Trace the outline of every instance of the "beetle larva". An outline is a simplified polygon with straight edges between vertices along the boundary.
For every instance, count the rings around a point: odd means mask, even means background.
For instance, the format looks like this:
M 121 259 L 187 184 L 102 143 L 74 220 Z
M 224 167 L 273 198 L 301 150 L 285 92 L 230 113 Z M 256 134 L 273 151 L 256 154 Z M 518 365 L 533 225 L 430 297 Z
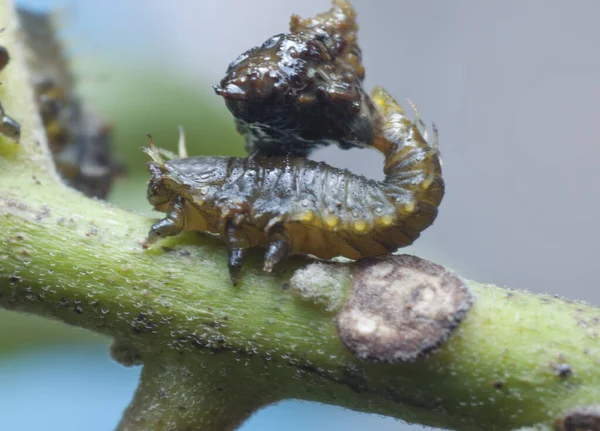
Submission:
M 369 145 L 375 134 L 378 120 L 375 107 L 363 89 L 364 69 L 361 63 L 361 51 L 357 44 L 357 28 L 355 12 L 347 0 L 334 0 L 331 10 L 307 19 L 291 16 L 290 33 L 273 36 L 259 47 L 251 49 L 242 54 L 229 65 L 225 76 L 214 90 L 224 98 L 228 108 L 234 116 L 238 130 L 246 139 L 246 147 L 250 155 L 259 149 L 265 155 L 282 155 L 289 154 L 305 156 L 315 147 L 335 143 L 344 148 Z
M 412 243 L 422 231 L 433 223 L 444 191 L 437 145 L 437 131 L 434 145 L 429 145 L 419 130 L 419 120 L 409 121 L 400 106 L 383 89 L 379 88 L 373 92 L 373 100 L 383 119 L 382 131 L 375 141 L 375 147 L 385 152 L 384 181 L 377 181 L 297 156 L 266 157 L 259 154 L 247 158 L 215 157 L 172 158 L 166 162 L 152 142 L 147 152 L 154 160 L 147 165 L 151 176 L 148 188 L 148 199 L 155 209 L 167 213 L 166 217 L 153 225 L 147 239 L 147 244 L 185 230 L 203 231 L 219 234 L 229 249 L 229 268 L 232 281 L 236 283 L 247 249 L 258 246 L 267 246 L 263 270 L 270 272 L 277 263 L 289 255 L 306 254 L 325 259 L 342 256 L 354 259 L 387 254 Z M 185 147 L 180 135 L 180 149 Z
M 51 150 L 57 169 L 66 183 L 89 196 L 104 198 L 107 194 L 115 177 L 120 170 L 111 153 L 111 138 L 110 125 L 91 109 L 74 91 L 74 81 L 64 50 L 56 34 L 51 15 L 19 9 L 18 13 L 24 32 L 24 39 L 27 50 L 26 60 L 31 73 L 37 103 Z

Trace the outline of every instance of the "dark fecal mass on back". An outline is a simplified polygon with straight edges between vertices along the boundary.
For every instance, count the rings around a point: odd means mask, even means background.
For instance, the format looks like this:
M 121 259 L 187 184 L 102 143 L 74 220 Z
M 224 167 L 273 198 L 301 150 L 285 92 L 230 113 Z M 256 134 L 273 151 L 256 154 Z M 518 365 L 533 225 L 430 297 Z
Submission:
M 356 41 L 356 25 L 354 12 L 350 5 L 336 2 L 330 11 L 305 20 L 293 16 L 291 24 L 291 33 L 273 36 L 260 46 L 246 51 L 230 64 L 225 76 L 215 88 L 217 94 L 223 96 L 229 109 L 235 118 L 238 131 L 245 136 L 248 153 L 259 151 L 267 155 L 279 155 L 290 154 L 305 156 L 316 147 L 334 143 L 343 148 L 366 146 L 372 141 L 378 124 L 377 112 L 362 86 L 364 71 L 361 62 L 361 53 Z

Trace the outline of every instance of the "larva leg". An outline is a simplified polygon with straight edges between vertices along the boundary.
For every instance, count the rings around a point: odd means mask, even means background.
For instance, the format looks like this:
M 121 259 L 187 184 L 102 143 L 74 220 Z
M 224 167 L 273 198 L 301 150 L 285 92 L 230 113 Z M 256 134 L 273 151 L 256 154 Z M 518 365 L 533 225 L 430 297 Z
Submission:
M 184 226 L 184 215 L 183 210 L 184 206 L 184 202 L 181 197 L 177 197 L 172 203 L 169 211 L 164 219 L 160 220 L 153 225 L 150 230 L 145 245 L 148 246 L 153 243 L 162 238 L 176 235 L 182 231 Z
M 243 230 L 239 228 L 237 223 L 233 220 L 229 219 L 226 223 L 224 234 L 229 251 L 228 268 L 231 281 L 235 287 L 238 283 L 241 270 L 246 257 L 249 246 L 249 241 Z
M 289 240 L 283 232 L 277 231 L 269 235 L 269 242 L 268 249 L 265 255 L 264 264 L 264 271 L 270 273 L 273 269 L 275 265 L 287 257 L 288 257 L 291 250 L 291 245 Z
M 233 286 L 237 286 L 239 282 L 241 270 L 242 267 L 247 255 L 247 249 L 239 248 L 229 249 L 228 269 L 231 281 Z

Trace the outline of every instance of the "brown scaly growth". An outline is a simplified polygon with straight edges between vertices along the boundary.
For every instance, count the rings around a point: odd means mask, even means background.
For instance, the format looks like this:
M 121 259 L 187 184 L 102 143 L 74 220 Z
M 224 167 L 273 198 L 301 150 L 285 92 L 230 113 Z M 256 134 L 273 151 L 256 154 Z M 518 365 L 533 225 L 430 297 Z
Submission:
M 288 154 L 305 156 L 315 147 L 335 143 L 344 148 L 369 145 L 375 136 L 379 118 L 371 101 L 363 89 L 364 69 L 361 63 L 361 51 L 357 44 L 357 28 L 355 12 L 347 0 L 335 0 L 330 11 L 305 19 L 293 16 L 291 20 L 290 33 L 273 36 L 259 47 L 253 48 L 242 54 L 229 65 L 225 76 L 215 88 L 216 93 L 224 97 L 228 108 L 235 117 L 238 130 L 246 139 L 246 148 L 250 154 L 260 150 L 265 155 L 281 155 Z
M 161 238 L 178 234 L 183 230 L 218 233 L 229 248 L 229 267 L 232 280 L 235 285 L 248 249 L 259 246 L 267 247 L 264 270 L 270 272 L 277 263 L 292 254 L 308 254 L 324 259 L 340 256 L 356 259 L 387 254 L 412 243 L 422 231 L 433 223 L 444 192 L 436 133 L 433 146 L 429 144 L 420 132 L 420 120 L 409 121 L 400 106 L 383 89 L 377 88 L 373 95 L 382 120 L 381 135 L 377 137 L 378 148 L 385 149 L 385 180 L 380 182 L 301 157 L 253 155 L 247 158 L 217 157 L 187 157 L 182 134 L 180 140 L 180 157 L 156 148 L 151 140 L 147 153 L 154 159 L 148 166 L 151 177 L 148 187 L 148 199 L 155 209 L 167 213 L 166 217 L 153 225 L 146 240 L 148 245 Z M 172 159 L 164 162 L 162 154 Z
M 57 169 L 66 183 L 89 196 L 103 198 L 108 194 L 114 178 L 122 170 L 113 158 L 110 147 L 111 141 L 110 125 L 84 103 L 74 91 L 74 80 L 60 40 L 57 38 L 51 15 L 19 9 L 18 13 L 24 32 L 24 39 L 28 49 L 27 62 L 31 73 L 39 110 Z

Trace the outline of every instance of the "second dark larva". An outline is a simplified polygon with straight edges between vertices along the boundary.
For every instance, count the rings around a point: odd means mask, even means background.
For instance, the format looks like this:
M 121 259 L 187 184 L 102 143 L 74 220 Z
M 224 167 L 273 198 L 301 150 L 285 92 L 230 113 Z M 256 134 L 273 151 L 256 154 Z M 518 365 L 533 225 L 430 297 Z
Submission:
M 153 225 L 148 237 L 148 244 L 167 236 L 175 235 L 185 229 L 218 233 L 230 250 L 229 269 L 235 284 L 247 250 L 257 246 L 267 246 L 264 269 L 269 272 L 277 262 L 292 254 L 307 254 L 325 259 L 342 256 L 354 259 L 387 254 L 412 243 L 422 231 L 433 223 L 444 191 L 437 145 L 429 145 L 420 132 L 418 118 L 413 122 L 407 119 L 401 107 L 383 90 L 379 88 L 373 92 L 373 100 L 382 118 L 382 131 L 373 145 L 385 153 L 384 181 L 374 181 L 328 165 L 296 157 L 203 157 L 177 158 L 164 162 L 158 149 L 152 145 L 148 152 L 155 161 L 148 164 L 151 175 L 147 197 L 157 210 L 166 212 L 167 216 Z
M 57 169 L 64 181 L 71 186 L 89 196 L 105 198 L 110 189 L 114 179 L 121 169 L 119 165 L 114 159 L 111 148 L 111 127 L 74 91 L 74 81 L 66 54 L 55 28 L 51 14 L 19 9 L 18 12 L 23 30 L 23 38 L 28 54 L 26 58 L 36 96 L 36 101 L 48 140 L 49 146 Z

